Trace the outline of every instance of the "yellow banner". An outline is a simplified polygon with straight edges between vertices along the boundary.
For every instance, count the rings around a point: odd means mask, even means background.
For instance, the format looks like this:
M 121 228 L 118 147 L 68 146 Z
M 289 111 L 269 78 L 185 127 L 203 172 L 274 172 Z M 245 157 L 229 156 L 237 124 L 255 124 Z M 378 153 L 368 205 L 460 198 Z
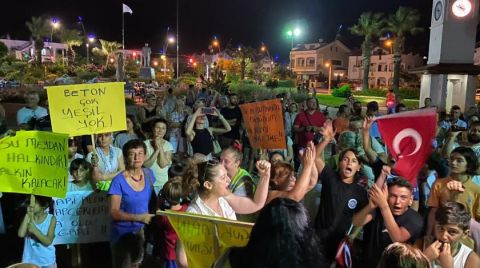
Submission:
M 49 110 L 53 132 L 69 134 L 71 136 L 87 135 L 91 134 L 118 131 L 126 129 L 126 112 L 124 90 L 124 82 L 114 82 L 112 83 L 100 83 L 86 84 L 66 85 L 46 87 L 49 101 Z
M 32 131 L 18 131 L 15 136 L 8 136 L 0 140 L 0 191 L 22 193 L 64 198 L 66 194 L 68 179 L 68 135 L 48 132 Z
M 250 234 L 253 224 L 249 223 L 228 220 L 223 218 L 211 217 L 188 213 L 182 213 L 170 211 L 159 211 L 158 214 L 164 215 L 168 216 L 169 220 L 176 232 L 182 244 L 186 254 L 188 262 L 188 267 L 197 268 L 210 268 L 215 261 L 222 255 L 227 248 L 245 246 L 248 242 Z

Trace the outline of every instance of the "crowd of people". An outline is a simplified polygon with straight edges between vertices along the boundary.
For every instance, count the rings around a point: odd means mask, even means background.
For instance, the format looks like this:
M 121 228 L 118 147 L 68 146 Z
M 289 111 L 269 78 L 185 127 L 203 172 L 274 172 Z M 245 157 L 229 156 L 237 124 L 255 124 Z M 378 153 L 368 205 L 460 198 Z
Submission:
M 432 152 L 414 184 L 394 173 L 395 161 L 389 153 L 375 119 L 382 115 L 379 107 L 385 105 L 390 113 L 401 113 L 408 108 L 390 96 L 385 104 L 372 101 L 363 110 L 362 103 L 350 98 L 338 108 L 336 116 L 325 115 L 320 109 L 318 99 L 312 96 L 298 103 L 288 93 L 277 97 L 282 100 L 286 141 L 285 147 L 275 150 L 256 149 L 250 146 L 239 104 L 245 102 L 232 92 L 206 94 L 206 89 L 196 89 L 192 84 L 185 94 L 174 95 L 173 89 L 168 89 L 165 95 L 146 94 L 145 104 L 126 116 L 127 129 L 121 132 L 95 134 L 94 147 L 90 136 L 69 138 L 69 175 L 68 191 L 94 190 L 107 193 L 112 224 L 110 243 L 112 267 L 133 267 L 146 266 L 147 256 L 152 267 L 188 267 L 184 246 L 166 217 L 153 214 L 158 209 L 192 213 L 255 223 L 246 247 L 229 248 L 212 267 L 349 267 L 347 263 L 360 267 L 480 267 L 480 117 L 477 107 L 469 108 L 463 115 L 459 106 L 453 105 L 449 113 L 439 110 L 436 137 L 431 144 Z M 51 204 L 51 199 L 33 195 L 26 201 L 28 205 L 22 221 L 17 227 L 19 236 L 25 239 L 22 261 L 42 267 L 56 267 L 55 248 L 52 244 L 56 219 L 47 209 Z M 17 112 L 17 128 L 25 130 L 38 129 L 47 130 L 48 126 L 37 122 L 48 116 L 48 110 L 40 105 L 37 91 L 26 94 L 25 106 Z M 431 100 L 426 98 L 424 108 L 431 107 Z

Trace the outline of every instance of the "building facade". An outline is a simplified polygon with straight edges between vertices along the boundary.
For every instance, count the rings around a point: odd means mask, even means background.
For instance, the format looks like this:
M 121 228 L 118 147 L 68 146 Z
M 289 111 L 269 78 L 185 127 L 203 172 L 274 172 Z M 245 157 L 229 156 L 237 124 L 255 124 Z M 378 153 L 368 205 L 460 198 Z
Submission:
M 308 81 L 310 86 L 318 87 L 320 82 L 326 82 L 330 73 L 331 79 L 335 79 L 335 76 L 340 77 L 346 77 L 349 63 L 349 57 L 351 50 L 339 40 L 327 43 L 320 40 L 316 43 L 299 44 L 290 51 L 290 67 L 297 77 L 297 81 Z
M 391 50 L 380 47 L 375 47 L 372 52 L 372 55 L 370 59 L 369 82 L 369 88 L 387 88 L 392 84 L 393 80 L 394 58 Z M 408 53 L 410 54 L 401 54 L 400 77 L 400 82 L 401 86 L 413 86 L 406 77 L 408 70 L 424 65 L 422 57 L 417 54 Z M 349 81 L 360 85 L 363 80 L 363 57 L 360 51 L 349 57 L 348 68 L 348 79 Z
M 17 40 L 7 39 L 0 39 L 0 42 L 4 43 L 8 49 L 10 53 L 14 54 L 16 59 L 21 60 L 32 60 L 35 56 L 35 52 L 34 41 Z M 41 52 L 42 58 L 42 62 L 54 62 L 58 60 L 62 60 L 66 55 L 67 45 L 62 43 L 48 42 L 44 42 L 44 47 Z

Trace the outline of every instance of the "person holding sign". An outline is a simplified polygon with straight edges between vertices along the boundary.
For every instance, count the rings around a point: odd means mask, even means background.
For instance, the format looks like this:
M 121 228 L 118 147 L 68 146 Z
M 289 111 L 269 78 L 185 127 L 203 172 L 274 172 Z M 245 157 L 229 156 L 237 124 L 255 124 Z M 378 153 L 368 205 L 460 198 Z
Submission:
M 18 236 L 25 239 L 24 249 L 23 253 L 22 262 L 34 264 L 39 266 L 42 268 L 56 268 L 56 261 L 55 248 L 52 243 L 54 239 L 55 235 L 56 217 L 46 211 L 53 200 L 49 197 L 30 195 L 30 204 L 27 209 L 27 212 L 22 222 L 18 231 Z
M 97 189 L 104 191 L 108 191 L 112 179 L 123 170 L 125 169 L 122 153 L 122 149 L 112 146 L 113 136 L 111 132 L 108 133 L 97 134 L 97 142 L 96 153 L 91 152 L 87 155 L 86 160 L 91 163 L 93 167 L 94 177 L 97 181 Z
M 152 195 L 152 189 L 155 179 L 153 172 L 149 169 L 143 168 L 146 156 L 146 146 L 141 140 L 131 140 L 124 145 L 123 150 L 126 166 L 125 171 L 119 173 L 112 181 L 109 191 L 110 214 L 112 219 L 111 239 L 114 265 L 115 268 L 116 260 L 120 259 L 117 243 L 121 237 L 129 233 L 139 233 L 143 234 L 143 227 L 150 222 L 154 215 L 149 213 L 148 207 L 150 199 Z
M 196 112 L 192 116 L 192 120 L 188 124 L 186 131 L 186 135 L 191 144 L 194 154 L 200 154 L 204 156 L 206 161 L 212 158 L 213 146 L 213 134 L 222 134 L 230 131 L 231 127 L 228 122 L 220 113 L 216 108 L 212 107 L 204 107 L 202 108 L 197 108 Z M 205 127 L 206 114 L 210 114 L 214 116 L 217 116 L 223 125 L 223 128 Z

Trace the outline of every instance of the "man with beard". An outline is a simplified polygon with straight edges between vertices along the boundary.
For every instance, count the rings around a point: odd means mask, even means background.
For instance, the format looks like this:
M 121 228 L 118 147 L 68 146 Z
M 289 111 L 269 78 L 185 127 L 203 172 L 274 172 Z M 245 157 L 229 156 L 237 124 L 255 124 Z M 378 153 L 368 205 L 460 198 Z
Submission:
M 478 159 L 480 159 L 480 122 L 473 122 L 470 126 L 467 132 L 467 142 L 462 144 L 457 143 L 457 138 L 462 131 L 453 131 L 456 129 L 452 129 L 449 133 L 445 144 L 442 151 L 443 157 L 448 159 L 453 149 L 454 149 L 460 146 L 467 147 L 471 148 L 475 153 Z
M 353 225 L 360 227 L 365 225 L 363 240 L 365 244 L 363 258 L 364 263 L 361 267 L 376 267 L 382 253 L 387 246 L 395 242 L 408 243 L 413 244 L 421 234 L 423 227 L 423 217 L 418 213 L 409 207 L 413 204 L 412 188 L 408 181 L 402 178 L 397 178 L 388 183 L 388 188 L 384 184 L 381 188 L 375 183 L 369 192 L 369 204 L 353 216 Z M 389 168 L 385 166 L 378 180 L 384 180 L 389 172 Z

